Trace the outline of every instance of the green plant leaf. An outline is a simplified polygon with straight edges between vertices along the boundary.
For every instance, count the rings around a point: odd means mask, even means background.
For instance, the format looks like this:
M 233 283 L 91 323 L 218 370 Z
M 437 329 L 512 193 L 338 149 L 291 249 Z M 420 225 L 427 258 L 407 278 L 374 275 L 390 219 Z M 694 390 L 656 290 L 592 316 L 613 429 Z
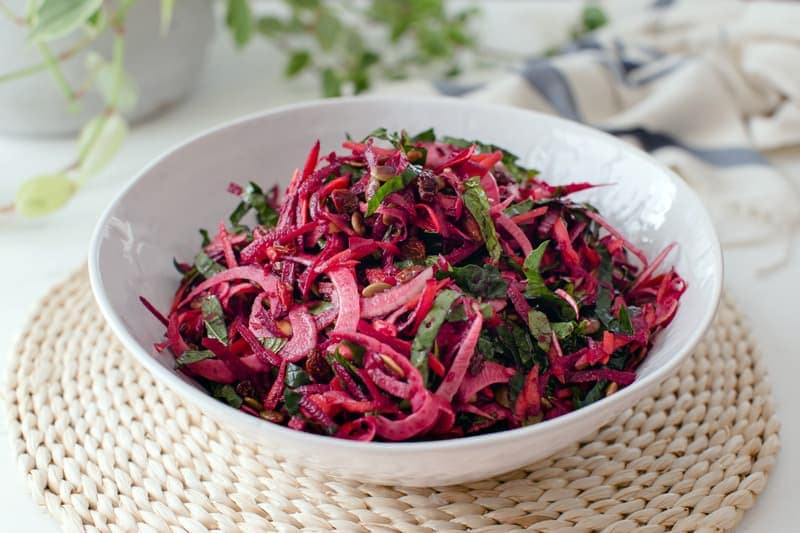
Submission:
M 414 164 L 409 164 L 401 175 L 393 177 L 380 186 L 373 197 L 369 199 L 367 205 L 366 216 L 372 215 L 382 202 L 389 194 L 401 190 L 410 184 L 422 171 L 422 167 Z
M 322 71 L 322 92 L 325 97 L 334 97 L 341 96 L 342 92 L 341 88 L 342 82 L 341 77 L 332 68 L 328 67 Z
M 225 270 L 223 266 L 211 259 L 204 251 L 200 251 L 196 256 L 194 261 L 194 265 L 197 270 L 204 278 L 208 279 Z
M 273 16 L 264 16 L 259 18 L 256 24 L 256 30 L 265 37 L 272 37 L 286 30 L 286 27 L 283 21 L 277 17 Z
M 94 81 L 95 86 L 102 96 L 107 105 L 124 112 L 133 109 L 138 99 L 138 87 L 132 76 L 125 70 L 120 70 L 119 87 L 116 79 L 117 71 L 112 63 L 108 62 L 96 52 L 90 50 L 86 57 L 86 67 Z
M 33 177 L 22 184 L 17 191 L 15 201 L 15 211 L 21 215 L 29 217 L 35 217 L 47 215 L 61 208 L 77 190 L 78 185 L 63 174 L 47 174 Z
M 224 402 L 233 407 L 238 409 L 242 405 L 243 401 L 242 397 L 238 394 L 233 386 L 228 384 L 223 384 L 206 380 L 206 386 L 210 394 L 215 398 Z
M 304 385 L 309 384 L 311 381 L 303 368 L 290 362 L 286 369 L 285 382 L 288 387 L 295 388 Z
M 551 341 L 551 326 L 547 316 L 543 312 L 533 309 L 528 312 L 527 322 L 530 332 L 540 348 L 546 352 L 549 350 Z
M 290 55 L 285 70 L 285 75 L 288 77 L 294 77 L 311 64 L 311 53 L 307 50 L 293 50 Z
M 166 34 L 170 28 L 171 22 L 173 16 L 175 5 L 175 0 L 161 0 L 161 16 L 160 20 L 161 28 L 161 33 Z
M 227 327 L 224 320 L 224 316 L 221 304 L 218 298 L 213 295 L 205 296 L 201 301 L 201 309 L 203 318 L 206 328 L 206 333 L 208 337 L 215 338 L 224 344 L 228 344 Z
M 35 22 L 32 29 L 31 39 L 38 40 L 52 40 L 67 35 L 88 21 L 102 5 L 102 0 L 44 0 L 38 8 L 34 18 Z
M 83 127 L 78 141 L 79 159 L 79 171 L 81 179 L 85 179 L 97 173 L 111 161 L 120 148 L 128 133 L 128 125 L 124 118 L 116 112 L 109 115 L 102 115 L 93 119 Z
M 549 241 L 543 241 L 539 246 L 531 251 L 526 258 L 523 265 L 523 269 L 527 279 L 526 294 L 531 297 L 537 297 L 544 293 L 548 293 L 551 291 L 547 288 L 539 270 L 541 261 Z
M 240 48 L 247 44 L 251 38 L 255 27 L 255 23 L 248 0 L 227 0 L 226 24 L 231 32 L 237 47 Z
M 487 196 L 481 185 L 478 177 L 472 177 L 464 183 L 465 189 L 463 196 L 464 204 L 470 212 L 477 223 L 489 254 L 495 262 L 499 260 L 502 254 L 502 249 L 498 239 L 495 226 L 489 212 L 490 208 Z
M 176 359 L 176 366 L 182 366 L 190 364 L 215 357 L 214 353 L 209 350 L 187 350 Z
M 322 49 L 327 51 L 332 49 L 342 35 L 343 27 L 341 22 L 329 9 L 324 9 L 320 11 L 316 24 L 316 38 Z
M 606 14 L 601 7 L 594 5 L 584 7 L 581 18 L 584 29 L 588 32 L 592 31 L 605 25 L 609 22 Z
M 454 301 L 461 296 L 457 291 L 449 290 L 443 290 L 437 295 L 432 307 L 422 322 L 414 339 L 412 345 L 410 360 L 413 365 L 420 371 L 424 383 L 427 384 L 428 374 L 428 357 L 429 353 L 433 347 L 436 337 Z
M 500 271 L 495 265 L 487 264 L 481 266 L 473 264 L 468 264 L 462 267 L 454 266 L 449 270 L 437 273 L 437 278 L 451 277 L 458 286 L 472 295 L 476 297 L 491 298 L 505 298 L 509 284 L 501 275 Z

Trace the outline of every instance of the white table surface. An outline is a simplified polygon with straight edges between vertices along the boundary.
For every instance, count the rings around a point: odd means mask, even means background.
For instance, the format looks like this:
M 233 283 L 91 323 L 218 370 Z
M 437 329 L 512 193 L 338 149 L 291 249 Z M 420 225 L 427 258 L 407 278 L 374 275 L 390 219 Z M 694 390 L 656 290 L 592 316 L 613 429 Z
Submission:
M 226 35 L 219 35 L 212 49 L 210 63 L 197 90 L 186 102 L 157 119 L 135 127 L 123 150 L 108 169 L 81 191 L 67 207 L 49 218 L 30 220 L 0 215 L 0 275 L 3 303 L 0 307 L 0 367 L 4 372 L 7 356 L 35 301 L 47 294 L 48 288 L 84 263 L 90 234 L 101 212 L 124 183 L 155 156 L 194 133 L 234 117 L 289 102 L 316 97 L 316 82 L 308 78 L 286 83 L 281 77 L 282 63 L 266 45 L 258 43 L 235 57 Z M 800 417 L 792 410 L 800 407 L 797 382 L 800 375 L 800 353 L 798 349 L 796 300 L 800 295 L 800 247 L 796 241 L 790 265 L 768 276 L 759 278 L 755 270 L 781 253 L 780 245 L 725 250 L 726 285 L 749 317 L 765 356 L 782 425 L 782 449 L 765 491 L 745 517 L 739 532 L 796 531 L 797 491 L 800 484 Z M 72 140 L 0 137 L 0 205 L 10 203 L 17 185 L 27 176 L 64 165 L 74 156 Z M 8 447 L 0 444 L 0 511 L 6 531 L 56 531 L 55 521 L 33 504 Z M 786 151 L 772 159 L 800 183 L 800 151 Z M 494 4 L 491 18 L 501 17 L 508 6 Z M 5 417 L 0 417 L 0 439 L 8 441 Z M 509 33 L 493 35 L 497 45 L 503 45 Z

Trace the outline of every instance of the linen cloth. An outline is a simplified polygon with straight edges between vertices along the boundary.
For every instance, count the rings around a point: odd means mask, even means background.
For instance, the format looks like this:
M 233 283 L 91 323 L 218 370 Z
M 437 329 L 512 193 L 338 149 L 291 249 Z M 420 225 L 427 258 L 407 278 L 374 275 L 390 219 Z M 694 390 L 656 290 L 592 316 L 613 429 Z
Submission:
M 600 4 L 609 14 L 609 25 L 558 49 L 555 55 L 534 55 L 520 66 L 487 82 L 467 86 L 441 83 L 417 89 L 524 107 L 584 122 L 634 142 L 676 171 L 700 194 L 713 216 L 723 242 L 754 241 L 793 233 L 800 225 L 800 195 L 795 184 L 768 163 L 762 152 L 800 144 L 800 2 L 742 2 L 730 0 L 636 1 L 619 0 Z M 541 3 L 527 24 L 525 5 L 515 15 L 514 28 L 528 26 L 531 31 L 560 21 L 543 21 Z M 569 27 L 561 29 L 567 41 Z

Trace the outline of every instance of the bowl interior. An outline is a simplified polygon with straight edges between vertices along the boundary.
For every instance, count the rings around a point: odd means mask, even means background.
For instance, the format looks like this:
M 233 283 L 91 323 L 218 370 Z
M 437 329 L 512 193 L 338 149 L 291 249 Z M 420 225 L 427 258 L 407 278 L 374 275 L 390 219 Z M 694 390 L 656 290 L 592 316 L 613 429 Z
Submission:
M 697 198 L 679 179 L 644 154 L 604 134 L 567 121 L 517 109 L 451 99 L 360 98 L 295 106 L 240 120 L 199 136 L 171 151 L 142 172 L 117 199 L 99 223 L 89 259 L 93 285 L 102 309 L 124 341 L 143 361 L 154 356 L 173 381 L 179 378 L 169 354 L 155 355 L 152 346 L 163 338 L 163 328 L 138 302 L 141 294 L 163 310 L 168 308 L 179 279 L 172 265 L 173 257 L 190 262 L 201 243 L 197 228 L 214 229 L 236 205 L 237 199 L 225 191 L 228 183 L 254 181 L 266 187 L 277 184 L 283 189 L 295 168 L 302 165 L 313 141 L 319 137 L 324 152 L 338 149 L 346 132 L 358 139 L 377 127 L 407 130 L 412 134 L 433 126 L 438 133 L 495 143 L 519 155 L 523 163 L 541 170 L 541 177 L 550 182 L 585 181 L 612 185 L 587 191 L 574 198 L 593 202 L 602 214 L 651 257 L 674 240 L 680 245 L 669 259 L 689 285 L 673 323 L 658 338 L 654 347 L 638 371 L 639 378 L 629 389 L 654 381 L 696 342 L 713 315 L 721 286 L 721 259 L 717 240 L 709 218 Z

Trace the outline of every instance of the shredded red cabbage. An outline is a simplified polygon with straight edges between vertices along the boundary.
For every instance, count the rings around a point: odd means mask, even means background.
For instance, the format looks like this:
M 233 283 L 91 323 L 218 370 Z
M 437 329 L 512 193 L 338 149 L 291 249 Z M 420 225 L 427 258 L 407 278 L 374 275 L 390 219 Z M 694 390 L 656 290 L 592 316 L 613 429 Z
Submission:
M 450 438 L 526 426 L 576 410 L 630 385 L 657 332 L 671 322 L 687 284 L 665 261 L 675 245 L 667 246 L 652 262 L 592 207 L 569 199 L 570 194 L 593 186 L 585 183 L 551 187 L 535 171 L 522 168 L 513 154 L 491 145 L 435 136 L 432 129 L 413 137 L 380 129 L 360 142 L 346 140 L 343 153 L 322 154 L 317 141 L 279 203 L 276 189 L 266 192 L 254 184 L 229 186 L 227 191 L 241 198 L 236 210 L 211 239 L 203 230 L 204 242 L 193 264 L 175 263 L 183 279 L 166 316 L 142 298 L 143 305 L 166 327 L 166 340 L 156 347 L 173 351 L 178 369 L 201 383 L 213 396 L 249 414 L 296 429 L 349 439 L 398 441 Z M 243 224 L 248 212 L 255 212 L 255 225 Z

